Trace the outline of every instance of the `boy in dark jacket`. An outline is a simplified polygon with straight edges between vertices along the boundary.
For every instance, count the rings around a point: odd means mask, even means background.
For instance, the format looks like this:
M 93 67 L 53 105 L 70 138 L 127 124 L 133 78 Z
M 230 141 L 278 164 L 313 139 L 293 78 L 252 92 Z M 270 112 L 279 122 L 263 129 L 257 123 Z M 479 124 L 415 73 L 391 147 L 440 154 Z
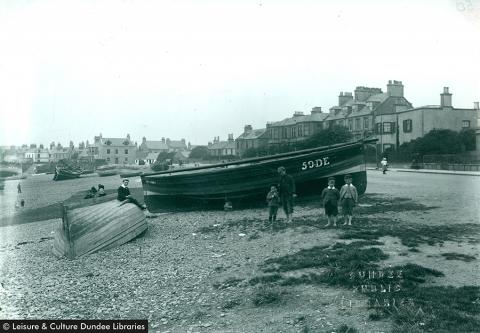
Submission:
M 271 185 L 271 189 L 266 198 L 269 208 L 269 222 L 275 222 L 278 209 L 280 203 L 280 199 L 279 194 L 276 187 Z
M 117 195 L 117 200 L 122 201 L 121 205 L 122 205 L 129 202 L 134 204 L 138 206 L 140 209 L 145 210 L 146 206 L 141 204 L 134 198 L 130 195 L 130 192 L 128 187 L 129 181 L 127 178 L 122 181 L 122 185 L 118 188 Z
M 321 196 L 325 211 L 325 215 L 327 216 L 328 222 L 325 226 L 326 227 L 330 226 L 331 221 L 333 218 L 333 226 L 336 227 L 337 218 L 338 212 L 338 202 L 340 198 L 340 192 L 335 187 L 335 180 L 332 176 L 328 180 L 328 187 L 323 190 Z

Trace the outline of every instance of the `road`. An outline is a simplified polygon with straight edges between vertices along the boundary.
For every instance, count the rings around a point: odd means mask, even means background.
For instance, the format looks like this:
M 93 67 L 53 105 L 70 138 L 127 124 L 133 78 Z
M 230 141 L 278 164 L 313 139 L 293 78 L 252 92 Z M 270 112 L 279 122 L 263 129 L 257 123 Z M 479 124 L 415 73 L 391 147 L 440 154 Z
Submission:
M 418 173 L 389 171 L 384 175 L 381 171 L 373 170 L 367 170 L 368 184 L 366 193 L 377 193 L 388 194 L 395 197 L 401 197 L 410 198 L 417 202 L 425 205 L 438 207 L 438 209 L 432 210 L 430 216 L 426 223 L 437 223 L 441 224 L 452 223 L 480 223 L 480 177 L 475 176 L 437 174 Z

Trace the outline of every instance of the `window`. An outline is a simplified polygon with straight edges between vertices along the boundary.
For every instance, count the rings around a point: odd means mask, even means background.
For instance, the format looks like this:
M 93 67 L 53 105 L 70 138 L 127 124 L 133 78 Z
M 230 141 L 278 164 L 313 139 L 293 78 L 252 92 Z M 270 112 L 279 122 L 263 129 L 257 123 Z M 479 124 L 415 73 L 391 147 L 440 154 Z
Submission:
M 394 145 L 392 144 L 383 144 L 383 152 L 384 152 L 388 150 L 394 150 Z
M 462 123 L 462 128 L 469 128 L 470 126 L 470 121 L 468 120 L 463 120 Z
M 353 119 L 349 119 L 348 122 L 348 128 L 351 132 L 353 129 Z
M 115 154 L 118 154 L 118 149 L 115 149 Z
M 369 119 L 368 117 L 364 117 L 364 129 L 369 129 Z
M 305 125 L 304 128 L 304 134 L 305 136 L 309 136 L 310 134 L 310 125 L 309 123 Z
M 410 119 L 408 119 L 403 121 L 403 132 L 405 133 L 412 132 L 412 120 Z
M 125 157 L 125 162 L 128 162 L 128 157 Z
M 338 123 L 339 126 L 344 126 L 344 120 L 339 120 Z
M 380 134 L 382 134 L 382 123 L 376 123 L 375 126 L 375 133 Z
M 128 149 L 125 149 L 125 154 L 128 154 Z
M 107 157 L 107 161 L 109 162 L 110 161 L 110 157 Z
M 394 133 L 395 126 L 395 123 L 391 122 L 384 122 L 383 125 L 383 133 Z
M 303 125 L 299 125 L 298 128 L 298 136 L 301 137 L 303 136 Z
M 360 118 L 356 118 L 355 121 L 355 128 L 356 130 L 360 130 L 361 128 L 361 120 Z
M 107 149 L 107 154 L 110 154 L 110 149 Z

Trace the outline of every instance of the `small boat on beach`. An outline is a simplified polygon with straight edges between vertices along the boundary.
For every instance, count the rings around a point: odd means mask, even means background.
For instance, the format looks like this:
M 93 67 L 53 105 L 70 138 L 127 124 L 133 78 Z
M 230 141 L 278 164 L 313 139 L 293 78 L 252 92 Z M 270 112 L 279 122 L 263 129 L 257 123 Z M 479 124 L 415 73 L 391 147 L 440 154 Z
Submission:
M 118 173 L 117 166 L 113 165 L 106 165 L 104 166 L 99 167 L 96 169 L 96 173 L 101 177 L 105 177 L 115 175 L 119 174 Z
M 365 144 L 373 142 L 377 139 L 372 139 L 302 150 L 263 157 L 253 158 L 231 162 L 198 167 L 163 171 L 151 173 L 145 173 L 141 176 L 145 199 L 149 211 L 157 212 L 171 204 L 175 205 L 195 201 L 206 203 L 212 202 L 243 201 L 254 199 L 265 199 L 266 194 L 272 184 L 277 184 L 279 178 L 276 168 L 283 166 L 295 180 L 297 195 L 320 194 L 322 188 L 326 186 L 328 177 L 335 177 L 337 186 L 345 184 L 343 178 L 345 174 L 351 174 L 353 178 L 353 183 L 357 188 L 359 194 L 363 194 L 366 190 L 367 182 L 364 149 Z
M 103 197 L 96 197 L 89 199 L 84 199 L 79 196 L 70 199 L 62 203 L 62 221 L 58 223 L 54 231 L 55 232 L 53 248 L 54 254 L 59 257 L 65 257 L 72 259 L 93 253 L 97 251 L 112 248 L 118 246 L 127 242 L 138 236 L 147 230 L 146 216 L 143 211 L 133 204 L 127 203 L 122 205 L 116 198 L 116 192 Z
M 141 171 L 136 171 L 132 170 L 126 171 L 128 170 L 124 170 L 119 174 L 120 176 L 120 178 L 126 178 L 139 176 L 143 174 L 143 172 Z
M 57 181 L 62 180 L 73 179 L 81 177 L 82 171 L 80 168 L 64 167 L 56 166 L 54 175 L 53 180 Z

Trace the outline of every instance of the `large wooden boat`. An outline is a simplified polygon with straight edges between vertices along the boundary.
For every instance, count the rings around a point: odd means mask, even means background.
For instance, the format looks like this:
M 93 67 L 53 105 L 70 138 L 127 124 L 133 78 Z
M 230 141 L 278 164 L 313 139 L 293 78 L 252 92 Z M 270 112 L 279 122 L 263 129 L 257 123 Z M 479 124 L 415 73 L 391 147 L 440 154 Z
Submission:
M 110 176 L 118 174 L 117 166 L 113 165 L 105 165 L 107 166 L 102 166 L 97 168 L 96 171 L 99 176 L 102 177 Z
M 82 173 L 82 170 L 78 168 L 64 167 L 57 166 L 55 169 L 55 173 L 53 179 L 55 181 L 71 179 L 79 178 Z
M 162 210 L 165 206 L 178 205 L 194 200 L 205 203 L 217 201 L 244 201 L 249 199 L 260 198 L 264 199 L 271 185 L 277 184 L 279 179 L 277 168 L 281 166 L 286 167 L 287 173 L 294 177 L 298 196 L 314 193 L 319 194 L 327 183 L 327 178 L 332 176 L 336 178 L 336 183 L 338 187 L 344 184 L 343 178 L 345 174 L 351 174 L 353 178 L 353 183 L 357 188 L 360 195 L 366 191 L 367 182 L 364 152 L 364 145 L 375 140 L 363 141 L 353 142 L 292 152 L 264 157 L 247 159 L 232 162 L 199 167 L 164 171 L 141 175 L 145 198 L 149 211 L 154 212 Z
M 135 205 L 131 203 L 121 204 L 116 198 L 116 194 L 115 193 L 102 197 L 97 197 L 89 199 L 82 199 L 80 195 L 70 199 L 62 204 L 62 221 L 58 223 L 55 229 L 55 233 L 53 251 L 56 256 L 73 259 L 101 250 L 112 248 L 128 242 L 142 233 L 147 229 L 146 217 L 143 211 Z

